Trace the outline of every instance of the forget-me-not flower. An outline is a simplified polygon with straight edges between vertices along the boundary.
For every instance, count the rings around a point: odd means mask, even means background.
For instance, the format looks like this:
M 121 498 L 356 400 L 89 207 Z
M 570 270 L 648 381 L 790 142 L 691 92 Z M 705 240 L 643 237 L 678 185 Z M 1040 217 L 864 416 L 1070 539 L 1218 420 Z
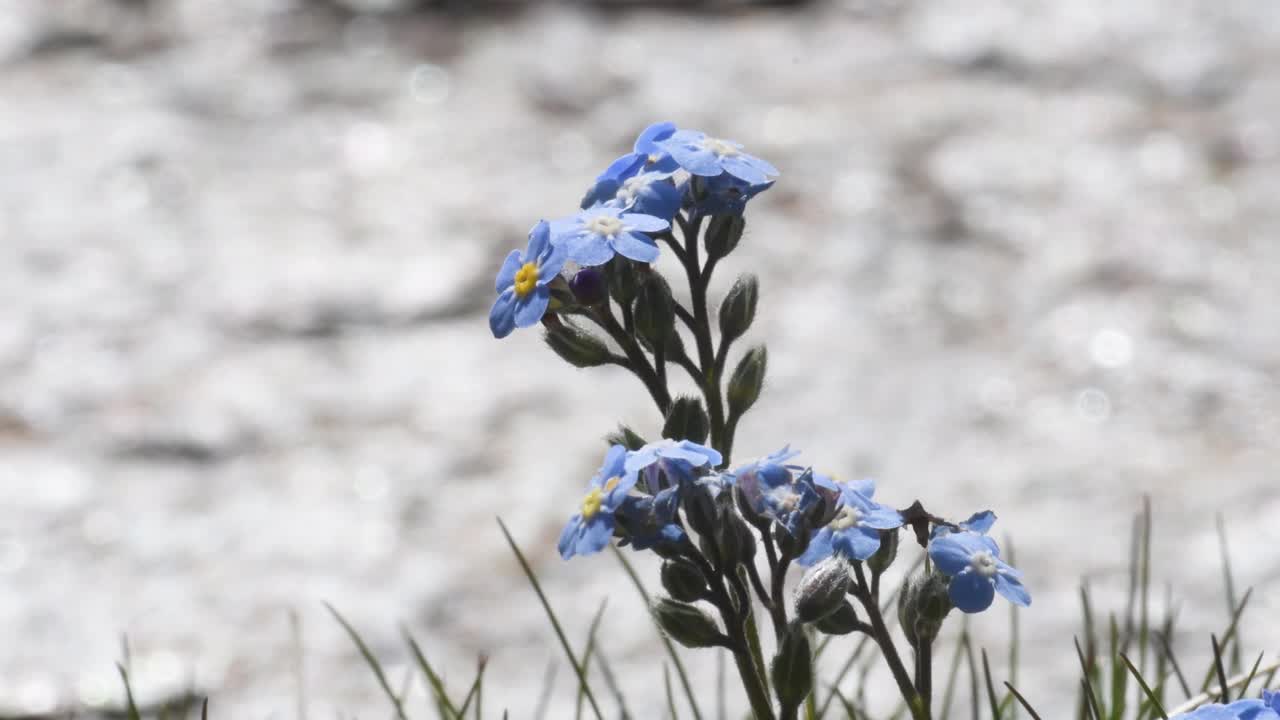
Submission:
M 732 474 L 743 497 L 754 512 L 779 523 L 794 537 L 801 532 L 803 522 L 813 520 L 809 516 L 811 511 L 823 501 L 833 508 L 840 494 L 830 479 L 785 461 L 799 454 L 785 447 L 767 457 L 735 469 Z
M 677 522 L 676 513 L 679 502 L 678 488 L 672 485 L 653 496 L 632 494 L 625 499 L 616 514 L 618 522 L 624 529 L 625 536 L 620 545 L 631 544 L 634 549 L 643 550 L 665 545 L 676 545 L 687 537 L 682 526 Z
M 756 195 L 770 188 L 774 184 L 774 180 L 758 183 L 750 183 L 726 173 L 716 176 L 703 179 L 700 188 L 693 182 L 685 182 L 683 205 L 693 211 L 705 215 L 741 215 L 745 209 L 746 203 Z
M 567 251 L 568 258 L 584 266 L 596 266 L 605 264 L 617 254 L 642 263 L 652 263 L 658 258 L 659 250 L 656 242 L 645 233 L 658 232 L 669 228 L 669 221 L 649 215 L 627 212 L 619 208 L 598 205 L 581 211 L 577 215 L 552 222 L 552 244 Z
M 736 142 L 712 137 L 699 131 L 677 130 L 669 138 L 657 143 L 673 157 L 680 167 L 694 175 L 712 177 L 726 173 L 753 185 L 769 182 L 769 177 L 779 175 L 778 170 L 768 162 L 742 151 L 743 146 Z
M 628 472 L 644 472 L 647 486 L 655 492 L 677 483 L 693 481 L 701 468 L 713 469 L 722 462 L 722 455 L 712 448 L 687 440 L 665 439 L 649 443 L 628 455 L 625 465 Z M 659 483 L 660 473 L 666 477 L 666 483 Z
M 637 479 L 637 473 L 625 469 L 627 450 L 623 445 L 614 445 L 609 450 L 602 466 L 590 482 L 587 492 L 581 502 L 580 511 L 573 515 L 563 530 L 558 543 L 559 554 L 566 560 L 576 555 L 592 554 L 601 550 L 607 545 L 616 525 L 615 514 L 626 500 Z
M 990 606 L 997 591 L 1013 603 L 1024 607 L 1030 605 L 1030 596 L 1021 583 L 1021 573 L 1000 559 L 998 546 L 989 536 L 978 532 L 963 530 L 946 533 L 933 538 L 928 544 L 928 553 L 937 568 L 950 578 L 949 596 L 954 606 L 967 613 L 981 612 Z
M 969 531 L 984 535 L 988 533 L 997 518 L 993 511 L 985 510 L 974 514 L 968 519 L 957 524 L 960 531 Z M 931 534 L 932 539 L 957 531 L 950 526 L 938 524 L 934 527 Z
M 526 253 L 514 249 L 507 257 L 497 275 L 495 286 L 498 296 L 490 312 L 489 321 L 492 333 L 497 338 L 506 337 L 517 327 L 527 327 L 537 323 L 545 313 L 550 303 L 550 289 L 547 285 L 556 278 L 566 260 L 566 253 L 551 242 L 549 223 L 541 221 L 529 232 L 529 244 Z
M 850 560 L 861 561 L 871 557 L 881 546 L 880 530 L 894 530 L 903 524 L 902 515 L 896 510 L 871 500 L 875 490 L 874 482 L 868 479 L 852 483 L 834 483 L 840 493 L 838 506 L 833 518 L 814 534 L 807 549 L 795 562 L 802 565 L 812 565 L 834 554 Z
M 671 137 L 678 130 L 672 122 L 660 122 L 651 125 L 643 130 L 635 141 L 632 152 L 618 158 L 598 177 L 597 182 L 608 179 L 616 180 L 633 175 L 641 171 L 653 171 L 669 173 L 677 169 L 678 165 L 661 143 Z

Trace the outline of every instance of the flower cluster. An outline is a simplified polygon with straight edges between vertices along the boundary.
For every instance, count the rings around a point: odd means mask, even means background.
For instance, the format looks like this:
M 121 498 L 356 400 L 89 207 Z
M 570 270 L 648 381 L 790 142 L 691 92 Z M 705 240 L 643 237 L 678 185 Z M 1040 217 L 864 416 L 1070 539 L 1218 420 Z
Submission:
M 741 144 L 663 122 L 648 126 L 637 138 L 633 151 L 616 159 L 597 178 L 575 214 L 538 223 L 531 232 L 527 252 L 512 251 L 497 276 L 497 297 L 490 314 L 490 329 L 496 338 L 505 337 L 517 327 L 528 327 L 540 321 L 552 305 L 550 285 L 564 268 L 594 268 L 610 264 L 617 257 L 648 266 L 659 258 L 658 238 L 669 237 L 673 221 L 683 212 L 681 222 L 714 215 L 741 214 L 748 200 L 769 188 L 778 172 L 771 164 L 744 151 Z
M 861 631 L 874 639 L 897 680 L 908 676 L 884 623 L 879 581 L 898 555 L 900 534 L 908 530 L 933 561 L 933 568 L 907 581 L 899 598 L 899 622 L 916 658 L 926 657 L 942 623 L 953 608 L 970 614 L 988 609 L 997 593 L 1019 606 L 1031 603 L 1018 572 L 1001 559 L 998 546 L 987 534 L 996 518 L 988 510 L 958 524 L 930 514 L 918 502 L 901 509 L 880 502 L 872 480 L 843 481 L 796 462 L 799 453 L 788 447 L 730 468 L 735 429 L 764 389 L 768 353 L 762 344 L 743 351 L 730 371 L 732 345 L 746 335 L 757 313 L 758 279 L 750 273 L 739 276 L 713 316 L 708 294 L 711 274 L 743 240 L 746 203 L 771 186 L 779 171 L 735 142 L 661 122 L 643 130 L 630 152 L 611 163 L 589 188 L 577 213 L 535 224 L 526 250 L 511 252 L 498 274 L 490 327 L 496 338 L 541 322 L 551 350 L 578 368 L 610 364 L 627 369 L 644 384 L 661 415 L 661 440 L 649 442 L 628 427 L 621 427 L 561 533 L 557 549 L 564 559 L 600 552 L 613 542 L 662 557 L 661 583 L 667 594 L 651 606 L 656 622 L 674 640 L 689 647 L 719 646 L 732 651 L 756 718 L 793 720 L 812 687 L 810 631 L 839 635 Z M 764 607 L 778 641 L 766 683 L 753 616 L 755 606 Z M 667 250 L 681 266 L 688 292 L 677 293 L 653 264 Z M 908 707 L 927 706 L 929 680 L 899 684 Z M 672 396 L 668 373 L 684 370 L 701 396 Z M 791 565 L 808 568 L 791 595 L 785 591 Z M 710 604 L 719 614 L 719 623 L 697 603 Z M 779 712 L 768 697 L 771 684 Z

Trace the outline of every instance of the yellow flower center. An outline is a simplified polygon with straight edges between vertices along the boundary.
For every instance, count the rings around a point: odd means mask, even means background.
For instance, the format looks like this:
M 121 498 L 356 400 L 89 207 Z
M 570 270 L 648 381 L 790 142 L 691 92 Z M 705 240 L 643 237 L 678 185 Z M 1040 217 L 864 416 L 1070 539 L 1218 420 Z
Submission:
M 514 284 L 514 289 L 515 293 L 518 298 L 523 298 L 533 291 L 539 278 L 539 273 L 536 264 L 532 262 L 527 262 L 515 273 Z
M 603 488 L 594 488 L 589 491 L 584 498 L 581 505 L 582 514 L 583 520 L 589 520 L 598 513 L 603 503 L 604 495 L 609 492 L 615 489 L 622 478 L 614 475 L 605 482 Z

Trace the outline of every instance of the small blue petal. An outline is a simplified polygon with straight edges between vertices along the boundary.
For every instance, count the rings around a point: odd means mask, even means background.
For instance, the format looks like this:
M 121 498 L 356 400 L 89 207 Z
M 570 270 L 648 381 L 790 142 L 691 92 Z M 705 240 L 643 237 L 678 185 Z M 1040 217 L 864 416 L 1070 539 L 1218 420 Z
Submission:
M 510 334 L 515 328 L 515 320 L 516 302 L 513 290 L 507 289 L 501 293 L 495 301 L 490 313 L 489 322 L 492 333 L 495 338 L 503 338 Z
M 737 155 L 722 158 L 720 164 L 724 171 L 750 184 L 757 184 L 767 182 L 769 178 L 767 174 L 746 160 L 746 156 Z
M 1019 580 L 1008 576 L 1002 573 L 997 573 L 994 578 L 995 584 L 995 589 L 1004 597 L 1015 604 L 1024 607 L 1030 606 L 1031 598 L 1028 592 Z
M 834 551 L 833 540 L 833 531 L 828 528 L 823 528 L 814 534 L 805 552 L 796 558 L 795 562 L 802 566 L 811 566 L 823 560 L 832 555 Z
M 621 255 L 637 262 L 646 264 L 655 262 L 661 253 L 653 240 L 642 234 L 624 231 L 615 236 L 610 243 L 617 254 Z M 578 261 L 585 265 L 592 264 L 581 261 Z
M 642 232 L 659 232 L 667 229 L 671 225 L 668 221 L 653 216 L 636 213 L 622 213 L 620 218 L 630 229 Z
M 528 249 L 526 256 L 531 259 L 537 258 L 550 248 L 550 224 L 543 220 L 537 223 L 530 231 Z
M 607 240 L 594 234 L 584 234 L 569 240 L 568 245 L 568 259 L 587 267 L 603 265 L 613 258 L 615 252 Z
M 954 535 L 947 535 L 933 539 L 928 546 L 928 555 L 940 571 L 949 576 L 956 576 L 968 567 L 972 553 L 963 545 L 954 541 Z
M 515 302 L 514 321 L 515 326 L 522 328 L 529 327 L 538 323 L 546 312 L 550 298 L 550 290 L 544 286 L 537 286 L 525 299 Z
M 881 544 L 879 533 L 871 528 L 854 527 L 834 534 L 833 545 L 842 555 L 854 560 L 866 560 L 878 550 Z
M 558 544 L 558 549 L 560 554 L 563 559 L 567 560 L 574 555 L 578 536 L 582 529 L 582 520 L 581 515 L 575 514 L 565 526 L 560 536 Z
M 987 609 L 991 604 L 994 598 L 995 588 L 991 580 L 971 571 L 962 573 L 952 578 L 949 588 L 949 596 L 954 606 L 964 612 L 969 613 L 976 613 Z
M 515 275 L 523 264 L 522 256 L 519 250 L 512 250 L 510 254 L 505 259 L 496 277 L 495 287 L 495 291 L 500 293 L 504 290 L 513 285 L 515 280 Z
M 612 536 L 615 523 L 614 516 L 610 513 L 600 512 L 584 524 L 582 533 L 577 540 L 575 548 L 576 554 L 583 555 L 592 554 L 598 552 L 608 545 L 609 541 Z
M 640 133 L 634 144 L 634 153 L 648 155 L 663 151 L 657 143 L 670 137 L 678 130 L 673 122 L 659 122 L 649 126 Z

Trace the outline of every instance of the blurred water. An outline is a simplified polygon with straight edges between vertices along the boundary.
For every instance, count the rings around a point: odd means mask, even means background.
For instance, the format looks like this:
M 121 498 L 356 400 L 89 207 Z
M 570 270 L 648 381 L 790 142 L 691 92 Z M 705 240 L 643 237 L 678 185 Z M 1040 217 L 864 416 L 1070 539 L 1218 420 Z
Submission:
M 878 477 L 885 499 L 959 517 L 989 505 L 998 512 L 1036 597 L 1022 618 L 1025 693 L 1049 708 L 1071 695 L 1077 578 L 1090 575 L 1101 602 L 1122 600 L 1130 516 L 1149 492 L 1157 515 L 1156 577 L 1171 580 L 1190 644 L 1223 624 L 1213 513 L 1225 513 L 1241 585 L 1259 586 L 1248 631 L 1258 649 L 1277 647 L 1275 463 L 1280 416 L 1279 244 L 1280 18 L 1270 3 L 855 0 L 792 10 L 678 14 L 543 3 L 511 13 L 354 15 L 321 3 L 177 0 L 167 3 L 6 1 L 0 16 L 0 368 L 0 706 L 27 712 L 118 699 L 113 665 L 127 632 L 141 695 L 154 699 L 192 685 L 213 692 L 216 717 L 294 718 L 299 678 L 313 717 L 387 712 L 374 683 L 320 601 L 340 607 L 402 678 L 409 660 L 397 632 L 406 623 L 459 690 L 480 652 L 491 656 L 488 708 L 527 717 L 556 646 L 492 519 L 501 514 L 526 548 L 577 639 L 607 596 L 606 651 L 640 717 L 657 713 L 660 647 L 612 558 L 559 562 L 552 544 L 618 419 L 654 435 L 658 424 L 640 387 L 615 371 L 578 372 L 556 363 L 532 332 L 495 343 L 484 325 L 496 264 L 538 218 L 570 213 L 588 181 L 648 123 L 663 118 L 737 139 L 784 171 L 778 186 L 751 207 L 747 240 L 724 268 L 719 290 L 744 269 L 761 274 L 763 302 L 753 337 L 770 341 L 769 391 L 738 436 L 744 457 L 790 442 L 823 469 Z M 999 648 L 1007 618 L 979 617 L 974 630 Z M 564 668 L 551 717 L 560 717 L 573 697 Z M 699 654 L 694 673 L 709 683 L 714 669 Z

